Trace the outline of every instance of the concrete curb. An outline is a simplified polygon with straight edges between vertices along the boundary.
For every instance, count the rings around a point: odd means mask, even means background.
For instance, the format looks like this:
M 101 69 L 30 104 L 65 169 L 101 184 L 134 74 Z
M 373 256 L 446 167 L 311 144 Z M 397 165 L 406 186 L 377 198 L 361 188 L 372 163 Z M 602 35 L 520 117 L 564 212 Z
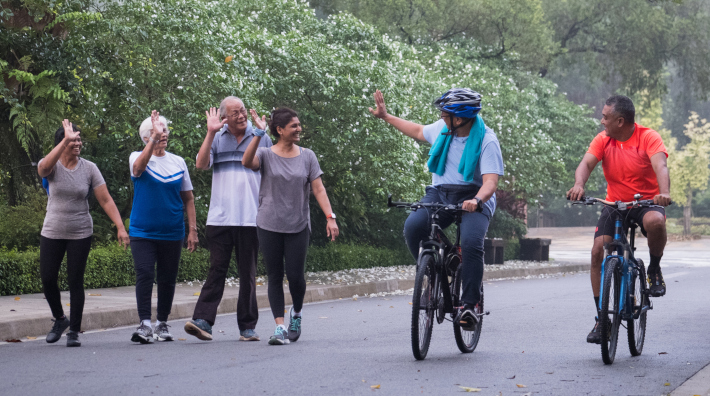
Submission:
M 710 396 L 710 363 L 700 370 L 688 379 L 680 386 L 670 393 L 671 396 L 686 396 L 695 395 Z
M 351 285 L 308 285 L 304 302 L 309 303 L 346 298 L 351 298 L 355 295 L 362 296 L 366 294 L 407 290 L 414 287 L 414 279 L 397 280 L 390 280 Z M 84 312 L 81 329 L 85 331 L 125 326 L 138 323 L 139 319 L 135 305 L 123 305 L 96 311 Z M 557 266 L 492 270 L 484 273 L 484 280 L 503 279 L 585 271 L 589 271 L 589 264 L 576 264 L 570 263 Z M 0 342 L 10 339 L 20 339 L 29 336 L 41 336 L 47 333 L 48 326 L 47 314 L 38 317 L 0 322 Z M 170 319 L 191 318 L 194 311 L 197 299 L 193 301 L 185 301 L 173 304 Z M 218 308 L 218 314 L 236 313 L 237 296 L 224 296 Z M 260 309 L 270 307 L 266 290 L 259 290 L 257 294 L 257 303 Z M 286 291 L 285 296 L 287 305 L 291 303 L 290 296 Z M 155 317 L 155 305 L 152 310 Z

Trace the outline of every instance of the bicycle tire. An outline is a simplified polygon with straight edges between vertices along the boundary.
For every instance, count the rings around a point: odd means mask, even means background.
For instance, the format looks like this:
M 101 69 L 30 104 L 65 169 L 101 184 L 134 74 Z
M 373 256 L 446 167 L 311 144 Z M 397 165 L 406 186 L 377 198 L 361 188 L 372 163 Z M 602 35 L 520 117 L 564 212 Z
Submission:
M 456 320 L 453 321 L 453 326 L 456 343 L 459 349 L 463 353 L 472 353 L 477 346 L 480 337 L 482 326 L 483 317 L 481 316 L 474 331 L 469 331 L 463 330 Z M 454 288 L 453 293 L 455 304 L 461 304 L 461 297 L 462 281 L 461 277 L 462 267 L 460 263 L 455 273 Z M 481 296 L 479 305 L 480 309 L 480 312 L 484 312 L 484 302 L 483 283 L 481 286 Z
M 638 318 L 627 321 L 628 337 L 629 349 L 632 356 L 638 356 L 642 353 L 645 339 L 645 333 L 647 317 L 647 311 L 643 311 L 638 316 Z M 638 273 L 634 275 L 633 288 L 634 286 L 634 312 L 641 309 L 643 306 L 648 305 L 649 296 L 645 292 L 645 288 L 643 284 L 646 280 L 646 276 L 644 264 L 642 260 L 637 260 L 639 269 Z
M 621 318 L 618 312 L 619 294 L 621 275 L 617 268 L 621 264 L 617 258 L 611 258 L 605 264 L 605 270 L 602 294 L 602 304 L 599 318 L 599 322 L 601 334 L 601 352 L 602 358 L 605 364 L 612 364 L 614 360 L 618 342 L 618 334 Z M 610 316 L 609 311 L 617 313 Z
M 425 359 L 429 348 L 432 332 L 435 311 L 433 289 L 434 287 L 432 273 L 434 267 L 435 259 L 432 254 L 425 254 L 421 258 L 417 266 L 417 272 L 415 280 L 412 304 L 411 338 L 413 354 L 416 360 L 421 360 Z

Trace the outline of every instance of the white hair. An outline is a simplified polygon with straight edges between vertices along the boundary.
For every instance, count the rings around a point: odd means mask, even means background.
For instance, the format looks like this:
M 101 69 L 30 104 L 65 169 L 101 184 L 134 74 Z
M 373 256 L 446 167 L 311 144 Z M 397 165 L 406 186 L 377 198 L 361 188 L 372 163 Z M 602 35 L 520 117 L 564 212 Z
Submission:
M 228 96 L 221 101 L 219 108 L 219 115 L 220 119 L 225 118 L 226 116 L 226 104 L 232 101 L 236 101 L 240 103 L 241 103 L 243 107 L 244 105 L 243 101 L 239 98 L 235 96 Z
M 139 135 L 143 143 L 147 145 L 147 141 L 151 136 L 153 127 L 151 117 L 147 117 L 142 123 L 139 128 Z M 168 135 L 169 133 L 169 129 L 167 129 L 167 126 L 169 122 L 165 117 L 159 115 L 159 119 L 163 124 L 166 127 Z

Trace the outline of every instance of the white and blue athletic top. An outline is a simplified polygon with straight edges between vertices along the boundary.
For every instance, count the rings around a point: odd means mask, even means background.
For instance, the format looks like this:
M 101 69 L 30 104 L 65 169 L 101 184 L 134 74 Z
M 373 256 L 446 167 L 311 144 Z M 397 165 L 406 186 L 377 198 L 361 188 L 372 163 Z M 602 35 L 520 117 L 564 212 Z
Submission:
M 451 142 L 445 164 L 444 174 L 440 176 L 432 172 L 432 186 L 445 185 L 471 185 L 482 186 L 482 174 L 497 174 L 501 177 L 504 173 L 504 166 L 499 143 L 497 137 L 492 129 L 486 127 L 486 131 L 482 142 L 481 153 L 478 163 L 475 170 L 473 181 L 469 183 L 464 181 L 462 174 L 458 172 L 459 165 L 468 137 L 454 137 Z M 424 126 L 423 133 L 425 138 L 430 144 L 434 143 L 443 129 L 446 125 L 444 120 L 440 120 L 434 123 Z M 494 193 L 490 199 L 484 204 L 489 210 L 492 215 L 496 207 L 496 197 Z
M 134 194 L 133 205 L 130 217 L 129 236 L 134 237 L 162 240 L 179 240 L 185 237 L 183 206 L 181 191 L 189 191 L 193 189 L 186 164 L 183 158 L 168 152 L 163 157 L 151 156 L 145 171 L 137 178 L 133 173 L 133 165 L 142 152 L 133 152 L 129 159 L 130 172 L 134 187 Z

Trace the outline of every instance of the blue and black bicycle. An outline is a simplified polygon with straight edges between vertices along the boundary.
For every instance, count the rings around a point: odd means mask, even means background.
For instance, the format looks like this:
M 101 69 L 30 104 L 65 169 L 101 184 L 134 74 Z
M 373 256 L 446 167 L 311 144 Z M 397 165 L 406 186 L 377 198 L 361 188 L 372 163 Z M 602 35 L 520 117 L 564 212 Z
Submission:
M 640 200 L 641 194 L 636 194 L 631 202 L 613 202 L 591 197 L 586 197 L 572 203 L 576 204 L 593 205 L 599 203 L 614 209 L 615 232 L 613 240 L 604 245 L 604 258 L 601 268 L 601 295 L 599 307 L 599 323 L 601 335 L 601 353 L 604 364 L 612 364 L 615 357 L 618 339 L 619 327 L 626 325 L 630 352 L 633 357 L 641 354 L 644 346 L 647 312 L 654 308 L 649 298 L 644 262 L 634 257 L 635 245 L 635 235 L 638 225 L 633 220 L 629 221 L 628 227 L 624 227 L 623 215 L 630 210 L 636 208 L 655 206 L 652 200 Z

